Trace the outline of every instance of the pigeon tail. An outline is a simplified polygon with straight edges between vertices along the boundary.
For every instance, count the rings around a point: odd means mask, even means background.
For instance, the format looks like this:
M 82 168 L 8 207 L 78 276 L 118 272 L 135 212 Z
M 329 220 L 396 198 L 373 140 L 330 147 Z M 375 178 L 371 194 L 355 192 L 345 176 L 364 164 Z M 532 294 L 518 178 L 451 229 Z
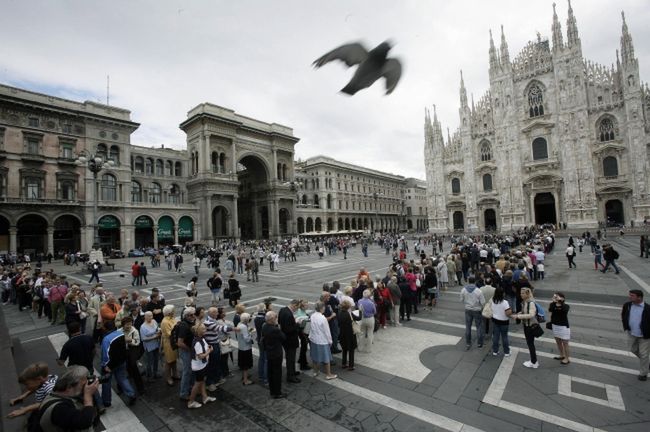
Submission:
M 354 95 L 359 89 L 354 86 L 350 83 L 340 90 L 340 92 L 345 93 L 349 95 Z

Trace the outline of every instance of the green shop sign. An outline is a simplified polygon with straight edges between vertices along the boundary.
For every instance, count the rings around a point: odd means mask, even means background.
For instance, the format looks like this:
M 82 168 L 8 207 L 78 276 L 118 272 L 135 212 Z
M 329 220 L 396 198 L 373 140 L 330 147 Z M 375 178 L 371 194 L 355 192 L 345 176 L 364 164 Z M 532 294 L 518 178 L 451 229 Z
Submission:
M 98 224 L 98 228 L 103 229 L 116 229 L 120 227 L 120 223 L 118 219 L 117 218 L 113 216 L 107 215 L 108 216 L 104 216 L 99 220 Z
M 147 216 L 139 216 L 139 217 L 135 219 L 134 224 L 135 228 L 152 228 L 153 226 L 152 220 Z
M 187 217 L 182 217 L 179 221 L 178 234 L 179 238 L 193 238 L 193 223 L 191 219 Z
M 162 239 L 174 239 L 173 232 L 174 224 L 172 219 L 168 216 L 164 216 L 159 219 L 158 224 L 157 236 L 159 240 Z

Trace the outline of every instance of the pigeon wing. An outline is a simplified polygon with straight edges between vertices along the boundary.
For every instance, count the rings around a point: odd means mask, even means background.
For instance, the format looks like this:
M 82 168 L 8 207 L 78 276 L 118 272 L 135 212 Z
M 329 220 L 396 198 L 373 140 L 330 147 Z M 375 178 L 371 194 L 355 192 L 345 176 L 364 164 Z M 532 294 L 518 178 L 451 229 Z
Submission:
M 316 67 L 320 67 L 329 62 L 335 60 L 340 60 L 346 63 L 348 67 L 361 63 L 366 59 L 368 52 L 364 46 L 359 43 L 352 43 L 343 45 L 331 51 L 314 61 L 313 64 Z
M 386 80 L 386 94 L 389 94 L 393 91 L 400 79 L 402 71 L 402 66 L 399 60 L 390 58 L 386 61 L 382 69 L 382 75 Z

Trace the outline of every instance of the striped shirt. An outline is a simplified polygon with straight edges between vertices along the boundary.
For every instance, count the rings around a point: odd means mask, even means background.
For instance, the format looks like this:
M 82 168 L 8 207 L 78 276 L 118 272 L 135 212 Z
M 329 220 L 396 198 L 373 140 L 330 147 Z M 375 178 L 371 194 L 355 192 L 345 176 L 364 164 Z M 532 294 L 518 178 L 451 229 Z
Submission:
M 45 398 L 47 396 L 52 392 L 59 376 L 55 375 L 49 375 L 47 379 L 35 392 L 35 399 L 38 403 L 42 402 Z

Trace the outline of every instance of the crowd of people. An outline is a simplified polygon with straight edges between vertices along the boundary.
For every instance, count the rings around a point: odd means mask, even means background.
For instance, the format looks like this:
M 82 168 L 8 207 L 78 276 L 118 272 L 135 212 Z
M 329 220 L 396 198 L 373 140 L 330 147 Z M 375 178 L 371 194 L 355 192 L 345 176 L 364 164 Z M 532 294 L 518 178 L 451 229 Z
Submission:
M 564 293 L 555 291 L 547 311 L 535 300 L 533 284 L 548 277 L 544 264 L 555 245 L 555 234 L 548 229 L 529 229 L 510 235 L 454 236 L 450 238 L 425 237 L 415 241 L 411 255 L 408 240 L 401 236 L 384 236 L 373 240 L 392 257 L 385 274 L 372 276 L 362 267 L 352 281 L 325 283 L 319 296 L 311 300 L 296 298 L 276 311 L 272 296 L 257 305 L 243 305 L 237 275 L 246 273 L 254 282 L 264 259 L 269 260 L 272 272 L 278 255 L 292 262 L 299 249 L 294 245 L 232 245 L 206 252 L 206 262 L 213 271 L 206 283 L 212 298 L 205 304 L 198 304 L 198 275 L 189 280 L 183 309 L 176 310 L 154 286 L 149 296 L 124 288 L 117 294 L 106 291 L 100 282 L 87 293 L 78 285 L 69 283 L 63 275 L 20 268 L 2 275 L 3 302 L 15 302 L 21 310 L 30 309 L 55 324 L 66 323 L 69 337 L 58 358 L 69 367 L 57 380 L 41 362 L 30 366 L 18 378 L 27 392 L 11 402 L 20 403 L 29 393 L 36 392 L 36 403 L 14 411 L 11 415 L 35 413 L 46 417 L 45 423 L 63 427 L 74 420 L 65 417 L 73 407 L 82 413 L 74 424 L 83 424 L 112 405 L 112 379 L 131 405 L 147 390 L 144 383 L 159 380 L 176 389 L 188 409 L 196 409 L 216 400 L 209 394 L 229 380 L 238 379 L 244 387 L 256 382 L 268 388 L 271 398 L 284 398 L 283 376 L 288 386 L 301 382 L 300 373 L 323 374 L 326 380 L 337 379 L 341 373 L 355 370 L 355 352 L 372 353 L 375 333 L 411 320 L 412 315 L 437 307 L 441 293 L 455 286 L 461 287 L 460 300 L 464 304 L 466 350 L 472 349 L 474 327 L 477 348 L 483 348 L 486 338 L 491 338 L 491 355 L 510 357 L 509 331 L 512 323 L 521 324 L 530 356 L 523 366 L 538 369 L 535 341 L 543 332 L 542 324 L 553 333 L 559 354 L 554 358 L 563 365 L 571 364 L 569 310 Z M 623 327 L 628 332 L 631 350 L 641 359 L 640 380 L 646 380 L 650 347 L 650 307 L 644 304 L 642 291 L 632 290 L 622 313 Z M 313 245 L 316 252 L 345 255 L 348 241 L 325 241 Z M 147 283 L 144 262 L 135 262 L 132 267 L 132 287 Z M 579 240 L 578 249 L 589 243 L 596 259 L 600 247 L 587 232 Z M 571 269 L 577 243 L 570 236 L 566 254 Z M 605 252 L 605 272 L 611 263 L 618 273 L 615 254 Z M 97 377 L 93 374 L 95 357 L 99 357 Z M 333 356 L 341 353 L 341 364 L 337 367 Z M 256 369 L 253 349 L 258 351 Z M 235 378 L 235 360 L 240 377 Z M 54 399 L 55 408 L 47 410 Z

